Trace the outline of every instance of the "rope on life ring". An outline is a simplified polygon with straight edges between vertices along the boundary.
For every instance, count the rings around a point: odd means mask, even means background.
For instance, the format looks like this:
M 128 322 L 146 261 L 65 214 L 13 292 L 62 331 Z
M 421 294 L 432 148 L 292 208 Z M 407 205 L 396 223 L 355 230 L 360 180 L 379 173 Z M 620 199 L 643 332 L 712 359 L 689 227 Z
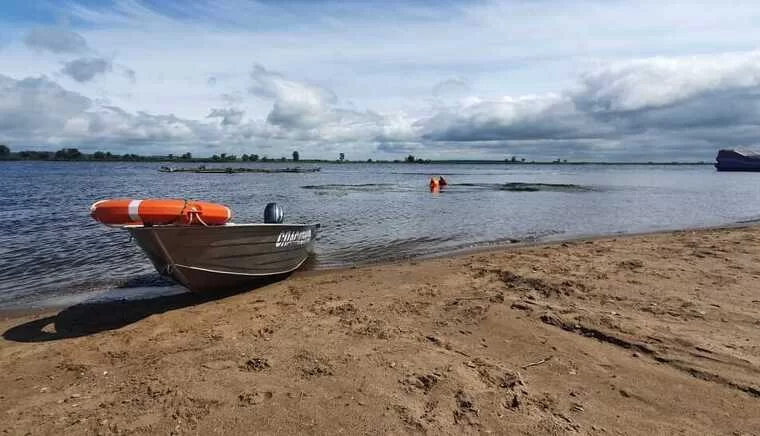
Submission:
M 201 214 L 198 210 L 193 210 L 188 213 L 189 217 L 188 224 L 192 224 L 193 219 L 195 219 L 201 224 L 205 227 L 208 227 L 208 224 L 201 218 Z
M 188 211 L 189 202 L 187 199 L 183 199 L 184 203 L 177 220 L 178 221 L 182 222 L 183 218 L 187 215 L 187 225 L 192 225 L 194 220 L 195 220 L 204 226 L 208 228 L 208 224 L 201 218 L 201 211 L 198 211 L 193 204 Z
M 187 214 L 187 225 L 193 225 L 193 220 L 198 220 L 196 221 L 205 227 L 208 227 L 208 225 L 201 217 L 201 211 L 197 210 L 193 204 L 189 211 L 188 209 L 187 211 L 189 203 L 187 199 L 184 199 L 184 204 L 179 217 L 180 221 Z
M 179 221 L 181 223 L 184 217 L 186 208 L 187 208 L 188 204 L 188 200 L 185 198 L 183 199 L 184 203 L 183 206 L 174 222 L 175 223 Z

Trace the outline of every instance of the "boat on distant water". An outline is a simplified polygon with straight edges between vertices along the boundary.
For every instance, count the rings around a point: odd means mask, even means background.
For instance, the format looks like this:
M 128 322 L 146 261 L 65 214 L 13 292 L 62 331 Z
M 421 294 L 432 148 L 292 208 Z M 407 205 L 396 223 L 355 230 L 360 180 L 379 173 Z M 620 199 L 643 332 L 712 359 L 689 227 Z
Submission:
M 187 201 L 178 213 L 174 200 L 126 200 L 124 218 L 115 213 L 104 214 L 100 209 L 106 206 L 111 207 L 107 212 L 119 205 L 113 199 L 94 203 L 91 211 L 92 217 L 105 224 L 120 227 L 131 234 L 153 264 L 159 274 L 171 277 L 190 290 L 198 292 L 220 292 L 245 290 L 286 277 L 306 262 L 312 252 L 319 224 L 283 224 L 283 210 L 274 203 L 267 204 L 264 215 L 264 223 L 248 224 L 234 224 L 227 222 L 231 214 L 221 214 L 216 210 L 226 207 L 209 203 Z M 175 222 L 166 222 L 167 211 L 173 213 Z M 213 218 L 217 224 L 213 226 L 205 221 Z
M 760 171 L 760 153 L 751 151 L 745 151 L 729 149 L 721 149 L 717 154 L 715 166 L 718 171 Z
M 229 167 L 219 168 L 206 168 L 204 165 L 197 168 L 176 168 L 165 166 L 159 167 L 159 172 L 165 172 L 169 173 L 180 172 L 219 174 L 250 173 L 310 173 L 322 171 L 320 167 L 304 168 L 300 167 L 286 168 L 246 168 L 242 167 L 236 168 Z

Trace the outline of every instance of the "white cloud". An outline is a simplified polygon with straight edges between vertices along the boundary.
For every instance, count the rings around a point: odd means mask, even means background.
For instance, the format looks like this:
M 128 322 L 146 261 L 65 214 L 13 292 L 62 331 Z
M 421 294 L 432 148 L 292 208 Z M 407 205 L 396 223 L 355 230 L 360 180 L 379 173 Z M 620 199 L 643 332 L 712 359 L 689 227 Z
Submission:
M 603 66 L 580 77 L 577 84 L 563 93 L 492 98 L 470 97 L 444 107 L 432 104 L 429 115 L 415 115 L 400 111 L 389 113 L 343 108 L 334 92 L 255 65 L 250 74 L 249 91 L 270 109 L 259 118 L 245 119 L 246 110 L 232 107 L 208 109 L 204 118 L 218 121 L 203 121 L 139 111 L 134 114 L 118 107 L 102 104 L 64 88 L 45 77 L 16 80 L 3 76 L 0 85 L 0 139 L 57 144 L 64 140 L 81 143 L 184 146 L 215 145 L 242 149 L 269 141 L 281 141 L 289 147 L 297 146 L 311 154 L 332 149 L 332 144 L 363 144 L 364 150 L 394 153 L 432 148 L 466 155 L 474 150 L 490 155 L 516 151 L 538 155 L 594 156 L 594 152 L 645 159 L 645 153 L 700 155 L 713 152 L 716 147 L 743 145 L 760 137 L 760 58 L 755 51 L 721 58 L 718 69 L 708 58 L 653 58 Z M 229 99 L 228 103 L 239 104 L 241 100 Z M 659 88 L 664 81 L 672 86 Z
M 418 124 L 422 127 L 423 137 L 435 141 L 448 141 L 467 142 L 497 140 L 516 140 L 549 138 L 556 139 L 579 139 L 590 137 L 583 129 L 588 127 L 582 118 L 582 114 L 577 113 L 572 102 L 566 98 L 554 95 L 528 96 L 517 98 L 506 97 L 495 99 L 473 101 L 452 111 L 443 111 L 428 119 L 422 121 Z
M 129 143 L 153 144 L 166 142 L 196 145 L 203 140 L 215 141 L 221 139 L 215 127 L 195 121 L 180 119 L 172 115 L 154 115 L 143 113 L 131 114 L 117 107 L 98 105 L 88 98 L 65 89 L 47 77 L 27 78 L 19 81 L 0 74 L 0 139 L 11 144 L 18 143 L 27 143 L 57 145 L 67 142 L 101 147 Z
M 229 0 L 196 2 L 121 0 L 99 4 L 74 0 L 54 11 L 68 26 L 16 29 L 17 35 L 0 33 L 16 40 L 4 48 L 1 72 L 16 83 L 42 81 L 49 91 L 34 91 L 38 106 L 54 104 L 51 92 L 72 98 L 90 104 L 73 115 L 30 114 L 19 100 L 0 101 L 0 107 L 18 104 L 27 128 L 11 128 L 8 116 L 0 121 L 0 138 L 13 138 L 18 147 L 60 143 L 103 144 L 121 148 L 183 145 L 202 155 L 205 147 L 283 147 L 315 156 L 338 145 L 363 158 L 415 150 L 415 154 L 497 157 L 512 149 L 538 156 L 574 155 L 636 157 L 680 152 L 685 158 L 709 158 L 717 147 L 758 143 L 758 54 L 755 50 L 760 12 L 754 2 L 739 0 L 727 8 L 716 0 L 699 1 L 699 8 L 686 1 L 599 2 L 594 0 L 540 3 L 506 1 L 450 2 L 428 6 L 394 1 L 382 4 L 333 2 L 299 4 L 298 9 L 284 3 Z
M 576 98 L 580 104 L 592 111 L 631 111 L 657 108 L 680 103 L 704 93 L 730 89 L 749 89 L 760 85 L 760 52 L 716 56 L 696 56 L 684 58 L 671 58 L 659 57 L 612 64 L 588 73 L 583 76 L 580 90 Z
M 212 109 L 210 113 L 207 118 L 221 118 L 221 125 L 225 126 L 230 125 L 237 125 L 241 123 L 244 113 L 244 111 L 233 109 Z
M 560 95 L 529 96 L 517 98 L 473 99 L 455 108 L 449 108 L 419 122 L 423 138 L 442 143 L 470 142 L 476 147 L 487 149 L 509 148 L 530 140 L 538 153 L 546 141 L 561 142 L 566 148 L 565 153 L 585 149 L 591 156 L 593 151 L 641 157 L 643 148 L 651 155 L 665 153 L 690 156 L 708 156 L 718 148 L 759 143 L 760 137 L 760 55 L 756 52 L 719 56 L 655 58 L 608 64 L 582 75 L 578 84 Z
M 266 120 L 271 124 L 285 128 L 300 129 L 312 129 L 327 123 L 334 121 L 333 113 L 328 108 L 338 100 L 335 94 L 328 90 L 297 81 L 291 80 L 279 73 L 268 70 L 261 65 L 255 64 L 251 72 L 252 85 L 249 89 L 252 94 L 262 98 L 274 100 L 273 107 Z
M 66 90 L 54 82 L 45 77 L 16 80 L 6 76 L 0 75 L 0 136 L 4 141 L 12 144 L 18 142 L 25 144 L 32 144 L 40 141 L 45 142 L 60 135 L 66 123 L 72 118 L 90 109 L 92 105 L 91 100 L 77 93 Z
M 360 111 L 338 107 L 338 97 L 331 90 L 291 79 L 280 73 L 268 70 L 261 65 L 255 64 L 251 72 L 252 85 L 249 89 L 252 94 L 272 102 L 272 107 L 267 116 L 268 134 L 274 137 L 301 140 L 342 142 L 361 141 L 377 142 L 398 140 L 397 135 L 407 136 L 408 122 L 400 121 L 402 117 L 398 114 L 392 115 L 382 115 L 372 111 Z

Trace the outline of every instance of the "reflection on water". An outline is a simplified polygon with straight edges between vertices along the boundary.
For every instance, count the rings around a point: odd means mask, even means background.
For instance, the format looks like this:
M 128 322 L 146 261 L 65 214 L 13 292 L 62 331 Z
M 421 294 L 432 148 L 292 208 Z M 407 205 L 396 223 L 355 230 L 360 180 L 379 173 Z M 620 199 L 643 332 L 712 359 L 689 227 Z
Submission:
M 34 303 L 110 292 L 129 293 L 130 288 L 157 292 L 168 287 L 126 232 L 99 225 L 88 216 L 88 206 L 98 199 L 118 197 L 146 198 L 161 197 L 205 199 L 230 205 L 234 222 L 262 222 L 264 204 L 274 201 L 283 206 L 287 222 L 321 222 L 313 268 L 324 268 L 419 256 L 435 255 L 487 244 L 595 234 L 607 234 L 719 224 L 760 218 L 760 190 L 756 189 L 759 173 L 718 173 L 708 166 L 680 167 L 635 166 L 493 165 L 337 164 L 323 165 L 320 173 L 292 174 L 206 174 L 157 172 L 159 164 L 16 162 L 0 165 L 0 306 Z M 447 177 L 450 185 L 434 196 L 427 187 L 431 175 Z M 275 168 L 277 164 L 247 164 L 251 166 Z

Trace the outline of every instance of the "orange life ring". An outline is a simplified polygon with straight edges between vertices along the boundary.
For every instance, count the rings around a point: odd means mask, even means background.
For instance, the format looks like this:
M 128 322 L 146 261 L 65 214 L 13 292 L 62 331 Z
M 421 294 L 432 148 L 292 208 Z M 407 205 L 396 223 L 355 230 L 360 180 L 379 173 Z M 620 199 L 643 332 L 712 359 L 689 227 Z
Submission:
M 126 199 L 109 199 L 96 202 L 91 206 L 90 211 L 92 217 L 103 224 L 112 225 L 159 225 L 163 224 L 206 225 L 221 225 L 227 223 L 231 218 L 231 210 L 223 205 L 207 202 L 191 200 L 171 199 L 148 199 L 144 200 Z

